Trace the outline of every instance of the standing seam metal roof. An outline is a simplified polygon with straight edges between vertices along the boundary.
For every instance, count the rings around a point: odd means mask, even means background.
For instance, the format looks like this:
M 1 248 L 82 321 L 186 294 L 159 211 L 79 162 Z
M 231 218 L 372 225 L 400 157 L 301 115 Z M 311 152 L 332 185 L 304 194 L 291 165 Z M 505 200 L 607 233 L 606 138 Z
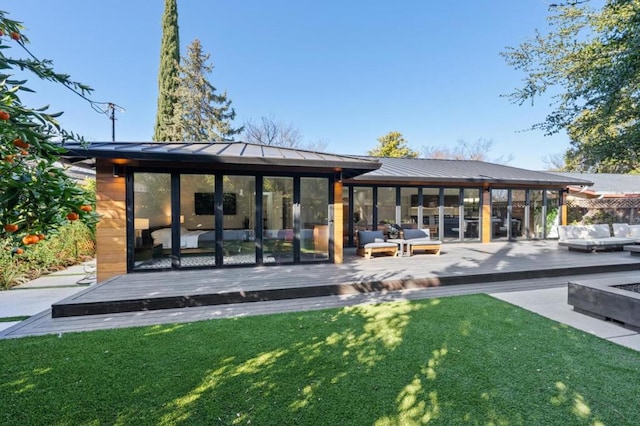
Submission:
M 497 164 L 473 160 L 414 159 L 410 158 L 378 158 L 382 163 L 382 167 L 352 179 L 357 182 L 376 181 L 403 181 L 407 180 L 437 182 L 449 182 L 453 181 L 460 182 L 498 184 L 548 185 L 561 186 L 571 185 L 584 186 L 593 184 L 588 180 L 562 176 L 550 173 L 535 171 Z

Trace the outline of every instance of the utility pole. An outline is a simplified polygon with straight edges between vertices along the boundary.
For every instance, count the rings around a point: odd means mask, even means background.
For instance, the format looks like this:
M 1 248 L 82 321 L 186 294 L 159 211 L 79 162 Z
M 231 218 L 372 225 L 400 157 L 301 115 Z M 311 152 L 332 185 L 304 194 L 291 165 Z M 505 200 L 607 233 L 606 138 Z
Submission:
M 125 112 L 124 108 L 121 107 L 113 103 L 109 102 L 107 105 L 107 111 L 109 115 L 109 119 L 111 120 L 112 124 L 112 141 L 115 142 L 115 123 L 116 119 L 115 116 L 115 112 L 116 108 L 120 110 L 120 112 Z

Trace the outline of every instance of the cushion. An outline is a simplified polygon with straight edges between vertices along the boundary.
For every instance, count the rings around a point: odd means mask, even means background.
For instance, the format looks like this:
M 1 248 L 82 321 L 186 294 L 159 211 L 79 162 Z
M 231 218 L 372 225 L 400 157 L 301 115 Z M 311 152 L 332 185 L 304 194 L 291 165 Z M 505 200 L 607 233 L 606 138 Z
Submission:
M 630 228 L 629 224 L 625 223 L 614 223 L 612 224 L 614 236 L 619 237 L 628 237 L 629 235 Z
M 611 237 L 611 233 L 610 228 L 608 224 L 593 224 L 595 225 L 590 225 L 592 230 L 595 232 L 593 234 L 595 238 L 606 238 Z
M 358 231 L 358 246 L 363 248 L 365 244 L 372 243 L 374 242 L 376 238 L 384 240 L 384 236 L 383 231 Z
M 629 225 L 629 230 L 628 237 L 635 238 L 640 238 L 640 225 Z
M 429 239 L 430 237 L 429 230 L 427 229 L 405 229 L 404 232 L 404 239 L 407 240 L 415 239 L 420 238 L 420 239 L 424 238 Z

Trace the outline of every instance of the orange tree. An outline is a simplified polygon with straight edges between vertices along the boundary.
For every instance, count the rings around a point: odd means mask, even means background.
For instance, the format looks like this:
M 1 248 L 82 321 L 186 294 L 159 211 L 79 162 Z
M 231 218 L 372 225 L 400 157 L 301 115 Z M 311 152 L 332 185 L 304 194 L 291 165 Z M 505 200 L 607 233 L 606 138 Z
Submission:
M 26 80 L 15 78 L 15 73 L 31 73 L 41 79 L 62 85 L 84 98 L 91 90 L 88 86 L 72 81 L 68 75 L 56 73 L 53 69 L 51 61 L 36 59 L 25 46 L 29 42 L 23 31 L 22 23 L 6 18 L 6 12 L 0 11 L 0 239 L 9 239 L 14 253 L 21 253 L 24 247 L 36 243 L 50 233 L 54 233 L 59 227 L 74 220 L 82 220 L 90 226 L 95 225 L 97 217 L 91 206 L 91 195 L 66 175 L 59 162 L 65 140 L 83 141 L 80 137 L 61 128 L 56 119 L 61 113 L 49 113 L 47 108 L 30 108 L 21 103 L 20 94 L 33 91 L 25 86 Z M 11 57 L 6 54 L 12 48 L 17 48 L 28 55 L 25 59 Z

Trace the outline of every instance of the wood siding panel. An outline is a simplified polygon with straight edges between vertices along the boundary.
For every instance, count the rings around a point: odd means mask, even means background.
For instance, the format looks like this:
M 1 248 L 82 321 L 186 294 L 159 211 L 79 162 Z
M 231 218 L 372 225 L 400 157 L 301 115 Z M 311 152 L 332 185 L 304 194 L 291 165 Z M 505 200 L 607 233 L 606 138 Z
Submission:
M 344 260 L 343 251 L 343 222 L 344 218 L 343 205 L 343 186 L 342 182 L 336 181 L 334 185 L 334 192 L 333 209 L 334 213 L 333 222 L 333 233 L 334 263 L 338 264 L 342 264 Z
M 113 177 L 113 165 L 110 161 L 103 159 L 98 159 L 96 169 L 96 196 L 97 212 L 101 217 L 97 227 L 96 235 L 97 245 L 97 278 L 99 282 L 107 279 L 113 276 L 127 273 L 126 242 L 126 189 L 124 176 Z

